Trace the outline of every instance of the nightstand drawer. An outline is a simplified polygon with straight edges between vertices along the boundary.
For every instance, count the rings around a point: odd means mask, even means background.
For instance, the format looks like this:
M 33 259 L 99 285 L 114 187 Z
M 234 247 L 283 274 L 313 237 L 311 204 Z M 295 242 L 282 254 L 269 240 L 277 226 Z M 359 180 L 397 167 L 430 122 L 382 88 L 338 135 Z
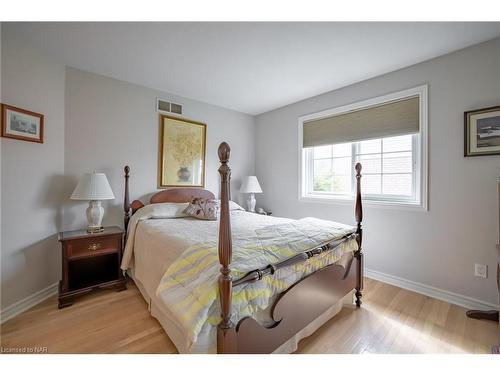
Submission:
M 82 258 L 83 257 L 98 255 L 102 255 L 120 251 L 121 247 L 121 237 L 108 237 L 110 236 L 101 238 L 97 237 L 90 239 L 86 239 L 70 241 L 66 245 L 68 259 Z

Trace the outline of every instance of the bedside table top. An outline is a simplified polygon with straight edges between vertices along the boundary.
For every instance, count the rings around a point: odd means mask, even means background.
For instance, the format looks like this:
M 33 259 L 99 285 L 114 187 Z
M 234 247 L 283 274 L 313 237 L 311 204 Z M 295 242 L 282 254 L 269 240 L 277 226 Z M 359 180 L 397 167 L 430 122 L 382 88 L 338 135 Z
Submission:
M 92 238 L 116 234 L 123 234 L 124 232 L 120 227 L 116 226 L 112 226 L 108 227 L 104 227 L 104 231 L 97 233 L 88 233 L 86 229 L 81 230 L 67 231 L 59 232 L 58 240 L 63 241 L 75 239 Z

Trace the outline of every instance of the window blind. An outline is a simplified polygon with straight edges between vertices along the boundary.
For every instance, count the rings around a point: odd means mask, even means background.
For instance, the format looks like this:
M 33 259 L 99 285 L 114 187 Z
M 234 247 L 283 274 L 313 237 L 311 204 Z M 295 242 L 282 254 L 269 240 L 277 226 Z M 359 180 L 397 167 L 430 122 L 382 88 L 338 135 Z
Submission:
M 414 134 L 419 132 L 419 98 L 416 96 L 371 107 L 340 114 L 325 118 L 305 122 L 303 126 L 303 148 L 350 142 L 355 142 L 363 140 L 410 134 Z

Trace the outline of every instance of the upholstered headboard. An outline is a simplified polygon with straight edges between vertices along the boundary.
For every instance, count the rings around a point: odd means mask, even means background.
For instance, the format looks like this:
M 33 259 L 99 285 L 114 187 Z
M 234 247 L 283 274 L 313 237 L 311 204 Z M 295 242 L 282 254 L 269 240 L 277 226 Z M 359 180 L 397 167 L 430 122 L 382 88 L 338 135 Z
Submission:
M 185 203 L 189 202 L 194 198 L 200 198 L 215 199 L 215 195 L 208 190 L 200 188 L 192 188 L 187 187 L 183 188 L 174 188 L 160 191 L 156 193 L 151 197 L 149 202 L 150 204 L 157 203 L 165 203 L 169 202 L 176 203 Z M 125 175 L 125 184 L 124 207 L 124 212 L 125 216 L 124 220 L 125 228 L 127 228 L 130 217 L 133 214 L 139 209 L 146 205 L 139 200 L 134 200 L 131 204 L 129 200 L 129 187 L 128 180 L 130 176 L 130 168 L 126 165 L 124 169 Z

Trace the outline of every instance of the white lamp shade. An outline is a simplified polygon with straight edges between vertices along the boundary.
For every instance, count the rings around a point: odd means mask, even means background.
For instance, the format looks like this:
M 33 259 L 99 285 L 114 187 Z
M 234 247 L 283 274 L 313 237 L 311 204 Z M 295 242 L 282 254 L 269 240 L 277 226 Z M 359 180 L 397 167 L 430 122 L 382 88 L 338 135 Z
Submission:
M 76 200 L 86 200 L 88 201 L 97 200 L 116 199 L 112 191 L 108 181 L 104 173 L 93 173 L 85 173 L 82 177 L 71 195 L 71 199 Z
M 243 180 L 240 191 L 242 193 L 262 193 L 262 190 L 256 176 L 247 176 L 243 178 Z

